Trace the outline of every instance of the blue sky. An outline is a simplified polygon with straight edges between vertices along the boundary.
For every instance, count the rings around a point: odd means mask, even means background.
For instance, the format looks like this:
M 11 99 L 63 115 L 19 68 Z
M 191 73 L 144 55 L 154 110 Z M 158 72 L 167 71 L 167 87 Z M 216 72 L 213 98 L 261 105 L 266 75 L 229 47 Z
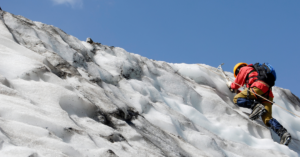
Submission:
M 276 85 L 283 88 L 290 89 L 295 95 L 300 96 L 299 83 L 299 66 L 298 61 L 300 57 L 300 0 L 294 0 L 285 1 L 281 0 L 191 0 L 185 1 L 179 0 L 68 0 L 11 0 L 0 2 L 1 9 L 17 15 L 21 15 L 34 21 L 38 21 L 58 27 L 67 33 L 85 41 L 88 36 L 96 42 L 111 46 L 121 47 L 129 52 L 136 53 L 151 59 L 175 63 L 203 63 L 216 67 L 224 62 L 224 70 L 232 71 L 234 65 L 239 62 L 253 63 L 258 62 L 268 62 L 276 68 L 277 76 Z

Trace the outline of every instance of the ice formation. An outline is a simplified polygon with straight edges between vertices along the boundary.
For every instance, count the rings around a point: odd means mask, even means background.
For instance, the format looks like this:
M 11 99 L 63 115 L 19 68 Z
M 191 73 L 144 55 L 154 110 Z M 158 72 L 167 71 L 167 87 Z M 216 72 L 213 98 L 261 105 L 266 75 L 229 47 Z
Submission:
M 136 54 L 130 53 L 119 47 L 111 47 L 94 42 L 81 41 L 74 37 L 53 26 L 29 20 L 0 10 L 0 156 L 61 157 L 75 157 L 114 156 L 125 157 L 129 156 L 150 157 L 168 156 L 189 157 L 207 156 L 212 157 L 277 157 L 281 156 L 298 157 L 300 153 L 299 141 L 300 133 L 300 119 L 276 106 L 273 106 L 273 116 L 288 129 L 294 139 L 288 147 L 278 143 L 279 138 L 266 127 L 260 120 L 252 121 L 248 119 L 249 110 L 237 107 L 232 101 L 233 95 L 226 87 L 225 80 L 216 68 L 203 64 L 175 64 L 151 60 Z M 288 110 L 300 115 L 300 100 L 288 90 L 274 86 L 275 102 Z M 227 72 L 228 76 L 233 77 L 231 73 Z

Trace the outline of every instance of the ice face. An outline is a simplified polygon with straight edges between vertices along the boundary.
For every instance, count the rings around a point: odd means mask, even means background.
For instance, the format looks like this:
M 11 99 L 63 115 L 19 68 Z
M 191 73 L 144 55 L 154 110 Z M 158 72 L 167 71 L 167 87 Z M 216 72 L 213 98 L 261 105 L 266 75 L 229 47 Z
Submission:
M 136 54 L 130 53 L 119 47 L 110 47 L 96 42 L 92 43 L 87 43 L 67 34 L 58 28 L 37 22 L 5 12 L 1 12 L 0 31 L 0 139 L 0 156 L 70 156 L 74 157 L 89 156 L 204 156 L 222 157 L 257 156 L 271 157 L 276 156 L 299 156 L 299 118 L 290 114 L 277 106 L 273 106 L 273 116 L 292 134 L 293 140 L 288 148 L 279 144 L 277 135 L 264 126 L 261 120 L 253 121 L 248 119 L 249 110 L 237 107 L 232 101 L 233 95 L 228 89 L 224 79 L 218 69 L 204 64 L 175 64 L 151 60 Z M 300 100 L 288 90 L 274 86 L 275 103 L 299 115 Z M 233 74 L 226 72 L 232 78 Z

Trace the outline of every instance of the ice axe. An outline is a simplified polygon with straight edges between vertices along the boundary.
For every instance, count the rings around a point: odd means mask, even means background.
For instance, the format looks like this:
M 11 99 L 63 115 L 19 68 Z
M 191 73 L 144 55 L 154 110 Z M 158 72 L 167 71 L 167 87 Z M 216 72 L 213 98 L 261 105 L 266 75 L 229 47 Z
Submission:
M 226 75 L 222 68 L 222 64 L 223 65 L 225 64 L 223 63 L 216 68 L 219 69 L 223 75 L 226 80 L 229 81 L 230 81 L 229 77 Z
M 219 69 L 223 75 L 225 79 L 229 82 L 231 82 L 230 78 L 226 75 L 222 68 L 222 64 L 223 65 L 225 64 L 223 63 L 216 68 Z M 231 89 L 229 90 L 232 92 L 235 90 Z

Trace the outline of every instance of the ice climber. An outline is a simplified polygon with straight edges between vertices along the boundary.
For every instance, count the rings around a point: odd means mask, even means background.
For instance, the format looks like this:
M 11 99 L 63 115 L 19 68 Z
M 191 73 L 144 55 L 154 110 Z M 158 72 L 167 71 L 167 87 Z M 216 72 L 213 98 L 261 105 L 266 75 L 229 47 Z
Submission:
M 253 64 L 248 65 L 247 63 L 239 63 L 234 66 L 233 72 L 236 79 L 233 83 L 230 81 L 227 82 L 227 85 L 231 91 L 238 93 L 233 100 L 234 103 L 241 107 L 252 109 L 252 113 L 249 116 L 250 119 L 255 120 L 261 116 L 262 120 L 266 126 L 271 127 L 274 132 L 280 137 L 280 144 L 288 145 L 291 140 L 291 135 L 287 131 L 276 119 L 272 117 L 272 104 L 274 96 L 271 88 L 275 84 L 276 76 L 275 70 L 273 69 L 271 65 L 267 64 L 261 64 L 257 63 L 253 65 Z M 238 91 L 239 87 L 246 85 L 246 89 L 242 91 Z M 271 101 L 269 102 L 258 96 L 259 95 Z M 252 94 L 254 93 L 258 95 Z

